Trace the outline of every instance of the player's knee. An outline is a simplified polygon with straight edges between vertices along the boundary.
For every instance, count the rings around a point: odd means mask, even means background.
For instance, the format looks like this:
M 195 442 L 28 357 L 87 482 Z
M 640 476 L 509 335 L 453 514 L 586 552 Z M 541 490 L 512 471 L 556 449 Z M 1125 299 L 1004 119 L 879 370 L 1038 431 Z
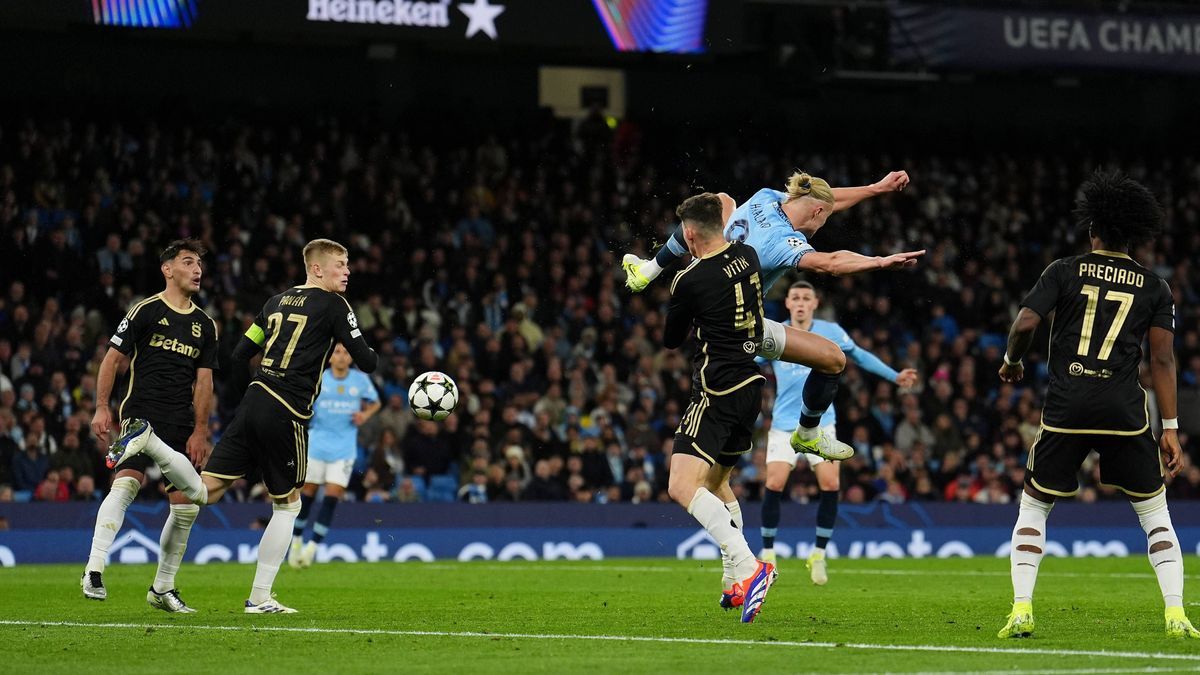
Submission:
M 824 348 L 823 358 L 824 364 L 823 372 L 827 374 L 841 374 L 845 369 L 847 364 L 847 360 L 844 352 L 834 344 L 831 343 Z
M 765 487 L 770 490 L 778 492 L 783 490 L 786 485 L 788 473 L 772 471 L 769 466 L 765 483 Z
M 290 497 L 283 500 L 278 500 L 273 503 L 273 511 L 278 512 L 282 512 L 295 515 L 298 515 L 301 509 L 301 503 L 299 499 L 291 500 Z

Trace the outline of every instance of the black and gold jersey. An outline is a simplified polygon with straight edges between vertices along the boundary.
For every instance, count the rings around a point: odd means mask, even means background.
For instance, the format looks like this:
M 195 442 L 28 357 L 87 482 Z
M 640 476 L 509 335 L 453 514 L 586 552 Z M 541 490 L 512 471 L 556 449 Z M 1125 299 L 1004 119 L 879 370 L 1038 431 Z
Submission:
M 306 419 L 312 417 L 312 405 L 320 389 L 321 378 L 335 343 L 342 343 L 360 368 L 368 372 L 374 369 L 377 358 L 363 337 L 353 310 L 342 296 L 315 286 L 304 285 L 292 288 L 269 299 L 246 333 L 246 337 L 261 348 L 263 353 L 258 370 L 249 386 L 263 387 L 299 418 Z
M 1045 318 L 1053 312 L 1048 359 L 1049 382 L 1042 422 L 1047 430 L 1065 433 L 1098 433 L 1137 435 L 1148 427 L 1146 392 L 1139 385 L 1139 368 L 1143 358 L 1142 345 L 1151 326 L 1174 331 L 1174 304 L 1169 284 L 1122 253 L 1097 250 L 1087 254 L 1057 260 L 1048 267 L 1022 304 Z
M 122 419 L 138 417 L 173 424 L 189 426 L 194 425 L 193 392 L 197 368 L 217 369 L 217 328 L 211 318 L 193 303 L 187 310 L 174 307 L 159 293 L 132 306 L 109 341 L 110 347 L 129 357 L 130 364 L 123 384 L 113 388 L 120 400 L 117 415 Z
M 671 297 L 664 333 L 664 345 L 674 349 L 682 344 L 689 330 L 694 327 L 698 345 L 694 355 L 693 391 L 719 396 L 735 391 L 752 381 L 764 379 L 754 360 L 763 339 L 762 279 L 759 259 L 754 249 L 739 242 L 732 242 L 701 258 L 697 258 L 685 269 L 677 274 L 671 285 Z

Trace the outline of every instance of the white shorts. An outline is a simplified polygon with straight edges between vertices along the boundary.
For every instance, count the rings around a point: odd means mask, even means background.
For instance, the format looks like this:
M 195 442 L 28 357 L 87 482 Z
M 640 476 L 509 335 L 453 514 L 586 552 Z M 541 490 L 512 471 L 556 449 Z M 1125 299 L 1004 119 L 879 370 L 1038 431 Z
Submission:
M 320 485 L 331 484 L 346 488 L 350 481 L 355 460 L 353 459 L 330 461 L 329 462 L 313 459 L 308 462 L 305 483 Z
M 791 432 L 771 428 L 768 432 L 767 455 L 766 463 L 777 462 L 785 462 L 794 468 L 800 455 L 793 450 L 790 443 Z M 813 454 L 805 453 L 803 455 L 811 467 L 829 460 Z M 830 437 L 836 434 L 835 425 L 826 425 L 823 429 Z
M 781 323 L 764 317 L 763 322 L 764 333 L 762 342 L 758 350 L 757 355 L 769 360 L 778 360 L 782 358 L 786 342 L 786 327 Z

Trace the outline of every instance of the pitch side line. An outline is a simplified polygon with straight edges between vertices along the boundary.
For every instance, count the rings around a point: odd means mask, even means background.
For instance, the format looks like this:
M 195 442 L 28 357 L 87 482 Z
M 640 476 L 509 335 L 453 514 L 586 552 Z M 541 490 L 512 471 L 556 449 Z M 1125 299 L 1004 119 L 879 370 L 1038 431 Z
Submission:
M 1064 670 L 1038 670 L 1038 675 L 1102 675 L 1108 673 L 1194 673 L 1195 669 L 1191 668 L 1077 668 Z M 939 670 L 926 673 L 909 673 L 906 675 L 1013 675 L 1014 670 Z
M 454 570 L 470 566 L 475 569 L 544 572 L 548 569 L 559 571 L 660 573 L 677 573 L 690 571 L 683 567 L 579 564 L 567 562 L 563 563 L 549 561 L 532 564 L 525 562 L 463 561 L 459 562 L 442 562 L 420 563 L 423 568 Z M 990 571 L 977 571 L 957 570 L 947 571 L 880 569 L 850 569 L 838 568 L 835 573 L 842 575 L 911 576 L 988 576 L 1009 577 L 1011 572 L 998 570 Z M 1112 573 L 1096 572 L 1092 573 L 1054 572 L 1040 571 L 1038 577 L 1081 578 L 1124 578 L 1152 579 L 1156 576 L 1150 572 Z M 1184 575 L 1189 579 L 1200 579 L 1200 575 Z M 703 562 L 715 564 L 720 561 L 712 560 Z
M 560 640 L 713 645 L 729 646 L 784 647 L 881 651 L 912 651 L 916 652 L 1014 654 L 1040 656 L 1074 656 L 1139 659 L 1155 659 L 1200 662 L 1200 654 L 1149 652 L 1124 652 L 1097 650 L 1072 650 L 932 645 L 889 645 L 864 643 L 773 641 L 671 637 L 603 635 L 510 633 L 496 632 L 399 630 L 273 626 L 252 625 L 228 626 L 170 624 L 96 623 L 55 621 L 0 620 L 0 625 L 80 628 L 145 629 L 179 629 L 205 631 L 244 631 L 313 634 L 375 635 L 407 637 L 498 638 L 540 640 Z

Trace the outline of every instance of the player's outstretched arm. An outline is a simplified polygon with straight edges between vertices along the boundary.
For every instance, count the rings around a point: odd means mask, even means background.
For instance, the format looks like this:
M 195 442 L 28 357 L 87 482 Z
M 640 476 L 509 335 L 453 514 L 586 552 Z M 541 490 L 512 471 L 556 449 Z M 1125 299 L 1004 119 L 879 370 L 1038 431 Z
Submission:
M 917 370 L 911 368 L 905 369 L 898 372 L 889 366 L 875 354 L 856 345 L 853 349 L 846 352 L 848 358 L 861 368 L 902 388 L 910 388 L 916 384 L 918 376 Z
M 107 449 L 109 442 L 109 433 L 112 426 L 113 420 L 110 404 L 112 392 L 118 367 L 127 367 L 129 358 L 116 349 L 109 347 L 98 370 L 95 402 L 96 410 L 91 425 L 92 430 L 100 442 L 100 448 Z
M 813 251 L 802 256 L 796 266 L 798 270 L 840 276 L 850 275 L 879 270 L 900 269 L 915 267 L 918 259 L 927 252 L 923 250 L 899 253 L 888 256 L 866 256 L 852 251 L 844 250 L 829 253 Z
M 999 372 L 1000 379 L 1007 383 L 1014 383 L 1022 380 L 1024 372 L 1022 360 L 1031 345 L 1034 334 L 1043 317 L 1029 307 L 1022 307 L 1010 330 L 1004 361 Z
M 1177 385 L 1176 362 L 1173 349 L 1174 333 L 1164 328 L 1152 326 L 1149 331 L 1151 375 L 1160 416 L 1164 420 L 1177 420 Z M 1159 443 L 1164 463 L 1173 477 L 1182 469 L 1182 452 L 1178 437 L 1178 429 L 1169 429 L 1164 427 Z
M 852 207 L 865 199 L 892 192 L 902 191 L 910 182 L 908 174 L 904 171 L 892 171 L 878 182 L 865 186 L 837 188 L 832 189 L 835 201 L 833 211 L 838 212 Z

